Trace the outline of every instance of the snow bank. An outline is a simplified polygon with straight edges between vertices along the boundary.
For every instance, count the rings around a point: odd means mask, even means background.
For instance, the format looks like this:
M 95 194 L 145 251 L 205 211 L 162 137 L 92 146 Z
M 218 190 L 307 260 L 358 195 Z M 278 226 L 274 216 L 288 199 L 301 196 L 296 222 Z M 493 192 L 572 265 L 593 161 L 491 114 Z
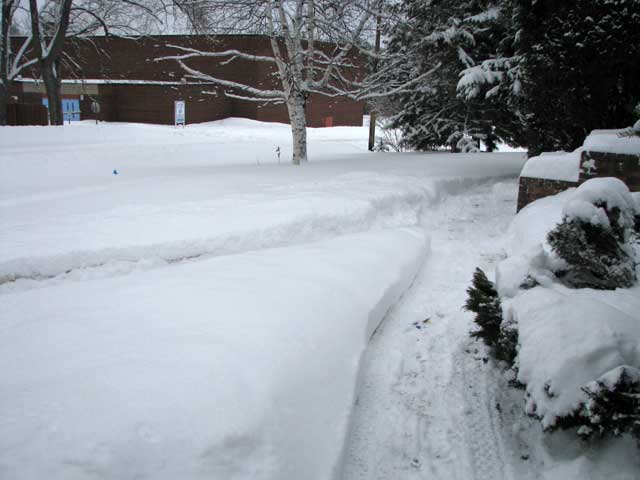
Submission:
M 218 256 L 321 240 L 338 235 L 378 229 L 416 225 L 422 208 L 437 201 L 441 196 L 462 190 L 470 182 L 455 178 L 428 181 L 363 172 L 339 175 L 331 180 L 300 184 L 297 188 L 269 188 L 261 193 L 207 198 L 197 203 L 189 201 L 157 206 L 146 204 L 138 206 L 125 204 L 47 219 L 29 224 L 23 219 L 17 219 L 17 225 L 4 236 L 0 235 L 0 283 L 6 283 L 1 288 L 26 288 L 30 281 L 62 276 L 66 279 L 83 279 L 109 272 L 116 274 L 159 266 L 172 262 L 204 256 Z M 18 286 L 9 283 L 20 280 Z
M 635 155 L 640 155 L 640 136 L 619 136 L 625 130 L 593 130 L 584 142 L 584 149 L 588 151 L 602 152 Z
M 580 164 L 581 153 L 584 149 L 578 149 L 570 153 L 562 152 L 544 153 L 539 156 L 530 158 L 525 165 L 521 173 L 521 177 L 528 177 L 573 182 L 577 182 L 579 178 Z
M 0 363 L 5 367 L 0 386 L 0 467 L 3 477 L 28 479 L 121 478 L 157 479 L 196 478 L 245 479 L 328 479 L 340 453 L 351 405 L 359 359 L 371 333 L 391 305 L 409 285 L 427 253 L 425 236 L 416 229 L 397 229 L 368 234 L 354 235 L 303 246 L 276 249 L 187 263 L 121 277 L 73 283 L 2 296 Z

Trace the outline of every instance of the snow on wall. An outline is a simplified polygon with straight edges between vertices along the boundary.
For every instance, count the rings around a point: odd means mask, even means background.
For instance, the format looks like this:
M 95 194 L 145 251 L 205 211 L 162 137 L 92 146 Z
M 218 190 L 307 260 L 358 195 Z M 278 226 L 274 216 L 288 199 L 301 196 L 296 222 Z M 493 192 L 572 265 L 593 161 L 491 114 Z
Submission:
M 640 155 L 640 136 L 626 137 L 628 136 L 621 137 L 620 134 L 624 130 L 593 130 L 584 142 L 584 149 L 590 151 L 634 155 Z
M 217 258 L 113 278 L 94 280 L 5 295 L 2 300 L 0 363 L 5 367 L 0 389 L 0 464 L 3 478 L 39 479 L 120 478 L 157 479 L 256 479 L 293 480 L 330 478 L 344 439 L 359 360 L 370 335 L 388 309 L 409 286 L 427 253 L 426 236 L 418 229 L 395 229 L 374 233 L 349 236 L 307 245 Z
M 565 181 L 578 182 L 581 168 L 580 164 L 582 152 L 589 151 L 622 154 L 640 155 L 640 137 L 620 137 L 621 130 L 594 130 L 585 140 L 583 146 L 571 153 L 561 152 L 554 152 L 544 153 L 539 156 L 530 158 L 525 165 L 521 173 L 521 177 L 529 177 Z
M 571 153 L 561 152 L 545 153 L 539 156 L 530 158 L 525 165 L 521 173 L 521 177 L 529 177 L 564 181 L 577 182 L 579 178 L 581 148 Z

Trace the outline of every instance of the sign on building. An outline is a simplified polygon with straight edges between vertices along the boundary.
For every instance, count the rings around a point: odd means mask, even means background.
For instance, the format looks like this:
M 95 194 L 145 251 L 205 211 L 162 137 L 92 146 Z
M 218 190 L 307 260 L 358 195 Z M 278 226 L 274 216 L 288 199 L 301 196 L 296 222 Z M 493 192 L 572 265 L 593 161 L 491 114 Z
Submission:
M 185 123 L 186 114 L 185 110 L 186 110 L 184 101 L 174 101 L 175 121 L 175 126 L 180 125 L 184 126 L 186 122 Z

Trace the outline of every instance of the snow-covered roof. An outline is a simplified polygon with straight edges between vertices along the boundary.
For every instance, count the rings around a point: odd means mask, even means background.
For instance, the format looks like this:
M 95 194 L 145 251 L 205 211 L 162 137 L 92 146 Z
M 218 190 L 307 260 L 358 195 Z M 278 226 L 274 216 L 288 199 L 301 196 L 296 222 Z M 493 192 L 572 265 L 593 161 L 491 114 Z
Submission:
M 619 136 L 625 130 L 593 130 L 584 142 L 584 149 L 588 151 L 613 153 L 622 154 L 631 154 L 640 155 L 640 136 Z
M 572 153 L 560 152 L 544 153 L 539 156 L 530 158 L 526 163 L 521 173 L 521 177 L 529 177 L 573 182 L 577 182 L 579 178 L 580 160 L 582 149 L 578 149 Z

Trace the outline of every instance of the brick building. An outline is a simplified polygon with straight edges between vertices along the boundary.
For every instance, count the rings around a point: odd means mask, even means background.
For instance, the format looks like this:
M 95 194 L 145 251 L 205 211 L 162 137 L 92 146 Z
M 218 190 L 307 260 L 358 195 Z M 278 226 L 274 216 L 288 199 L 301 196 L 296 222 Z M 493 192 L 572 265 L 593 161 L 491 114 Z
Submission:
M 69 56 L 77 65 L 63 70 L 62 95 L 66 120 L 96 119 L 91 107 L 94 101 L 100 105 L 99 119 L 106 121 L 174 124 L 174 101 L 184 101 L 186 108 L 186 123 L 198 123 L 232 117 L 240 117 L 262 121 L 288 123 L 286 105 L 241 100 L 226 97 L 223 87 L 186 78 L 182 69 L 175 61 L 155 61 L 161 57 L 180 53 L 168 45 L 177 45 L 207 51 L 234 49 L 255 55 L 272 56 L 268 37 L 257 35 L 218 36 L 214 40 L 208 37 L 193 35 L 169 35 L 134 39 L 115 37 L 99 37 L 77 40 L 66 47 Z M 199 58 L 188 61 L 190 66 L 221 79 L 242 83 L 259 88 L 279 88 L 274 65 L 238 59 L 226 63 L 224 58 Z M 313 93 L 307 101 L 307 120 L 310 127 L 361 126 L 364 104 L 344 98 L 330 98 Z M 12 91 L 13 110 L 23 106 L 27 109 L 46 103 L 44 85 L 38 81 L 38 72 L 34 71 L 15 81 Z

